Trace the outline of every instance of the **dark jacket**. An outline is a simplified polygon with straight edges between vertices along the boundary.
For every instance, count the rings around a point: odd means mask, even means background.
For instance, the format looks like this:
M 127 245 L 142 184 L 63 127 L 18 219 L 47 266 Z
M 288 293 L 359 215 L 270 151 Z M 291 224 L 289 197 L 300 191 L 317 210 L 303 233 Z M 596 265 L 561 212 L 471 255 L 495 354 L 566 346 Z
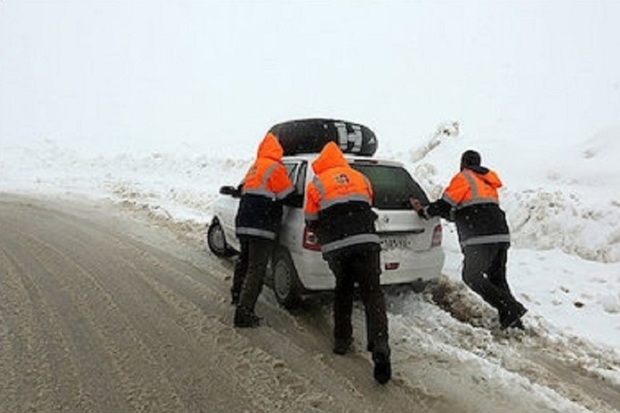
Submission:
M 288 176 L 287 170 L 282 163 L 283 150 L 276 138 L 270 132 L 263 140 L 259 146 L 256 160 L 249 169 L 241 186 L 241 197 L 236 217 L 236 234 L 239 238 L 248 237 L 255 237 L 276 240 L 281 223 L 283 208 L 282 201 L 293 192 L 294 188 Z
M 503 185 L 496 173 L 482 166 L 472 166 L 464 169 L 453 177 L 449 185 L 443 193 L 442 198 L 426 206 L 419 212 L 422 217 L 435 216 L 440 216 L 455 222 L 461 247 L 472 245 L 500 243 L 510 243 L 509 229 L 506 220 L 504 211 L 500 208 L 497 190 Z
M 371 208 L 373 194 L 371 184 L 364 175 L 350 167 L 337 145 L 332 142 L 326 145 L 319 156 L 312 164 L 313 169 L 316 175 L 308 185 L 305 209 L 305 216 L 308 225 L 316 230 L 324 257 L 329 259 L 342 252 L 357 248 L 380 250 L 380 241 L 375 229 L 374 222 L 377 217 Z

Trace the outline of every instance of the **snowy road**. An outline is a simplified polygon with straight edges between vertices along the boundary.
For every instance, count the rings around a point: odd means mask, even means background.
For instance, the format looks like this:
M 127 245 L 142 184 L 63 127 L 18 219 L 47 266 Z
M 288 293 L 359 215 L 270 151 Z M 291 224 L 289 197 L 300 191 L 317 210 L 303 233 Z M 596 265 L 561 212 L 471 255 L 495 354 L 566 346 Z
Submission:
M 200 243 L 200 229 L 182 226 L 137 211 L 89 201 L 36 199 L 0 193 L 0 409 L 3 413 L 40 412 L 385 412 L 620 412 L 620 359 L 577 339 L 549 337 L 541 326 L 522 333 L 505 334 L 482 326 L 491 315 L 487 308 L 470 308 L 467 292 L 446 281 L 435 289 L 434 298 L 405 291 L 389 291 L 388 297 L 395 378 L 386 387 L 372 381 L 370 359 L 363 349 L 363 320 L 361 308 L 355 308 L 355 352 L 342 358 L 331 354 L 331 325 L 329 297 L 308 301 L 303 312 L 292 315 L 279 308 L 268 290 L 260 300 L 256 311 L 265 318 L 263 327 L 253 330 L 234 330 L 228 296 L 232 263 L 211 257 Z

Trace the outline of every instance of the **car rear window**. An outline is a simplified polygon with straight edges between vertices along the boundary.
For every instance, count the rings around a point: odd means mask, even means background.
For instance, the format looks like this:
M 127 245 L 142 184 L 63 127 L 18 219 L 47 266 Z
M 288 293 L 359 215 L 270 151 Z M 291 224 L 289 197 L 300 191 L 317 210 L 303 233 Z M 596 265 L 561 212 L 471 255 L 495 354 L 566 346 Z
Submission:
M 409 198 L 413 197 L 421 200 L 423 204 L 428 204 L 428 199 L 425 193 L 420 186 L 411 176 L 408 171 L 401 167 L 372 164 L 362 164 L 353 162 L 351 166 L 355 169 L 364 174 L 370 181 L 372 185 L 374 194 L 373 206 L 382 209 L 402 210 L 411 209 Z

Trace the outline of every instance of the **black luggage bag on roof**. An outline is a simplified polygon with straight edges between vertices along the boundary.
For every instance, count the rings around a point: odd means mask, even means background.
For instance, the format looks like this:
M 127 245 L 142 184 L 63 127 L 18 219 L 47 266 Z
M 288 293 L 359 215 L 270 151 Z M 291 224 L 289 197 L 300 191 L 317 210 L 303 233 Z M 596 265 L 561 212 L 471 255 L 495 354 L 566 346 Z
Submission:
M 367 156 L 372 156 L 376 151 L 378 142 L 374 132 L 364 125 L 341 120 L 316 118 L 318 119 L 305 119 L 289 121 L 274 125 L 269 131 L 275 135 L 283 148 L 285 156 L 306 153 L 319 153 L 328 142 L 332 141 L 336 143 L 344 153 Z

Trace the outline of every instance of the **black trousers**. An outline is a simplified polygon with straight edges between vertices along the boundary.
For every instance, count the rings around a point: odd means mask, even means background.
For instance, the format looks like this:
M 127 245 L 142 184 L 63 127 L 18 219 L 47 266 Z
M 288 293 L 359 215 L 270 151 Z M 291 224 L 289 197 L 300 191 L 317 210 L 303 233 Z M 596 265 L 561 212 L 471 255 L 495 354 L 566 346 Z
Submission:
M 380 284 L 380 256 L 378 250 L 364 249 L 362 250 L 350 250 L 335 255 L 327 261 L 336 279 L 336 284 L 334 302 L 334 336 L 336 340 L 350 338 L 352 334 L 352 325 L 351 321 L 355 282 L 359 285 L 362 300 L 365 310 L 367 341 L 370 348 L 380 341 L 388 342 L 388 322 L 386 313 L 385 300 Z
M 239 304 L 253 311 L 258 298 L 262 289 L 268 261 L 274 246 L 274 241 L 260 238 L 249 238 L 241 241 L 241 251 L 235 269 L 231 291 L 233 295 L 239 294 Z
M 462 276 L 464 282 L 485 301 L 501 313 L 509 311 L 520 305 L 511 292 L 507 280 L 506 274 L 507 252 L 510 245 L 506 243 L 498 243 L 494 244 L 485 244 L 468 246 L 463 248 L 464 258 L 464 262 Z
M 233 298 L 239 298 L 245 279 L 248 267 L 248 243 L 247 239 L 240 239 L 240 254 L 238 255 L 234 270 L 233 280 L 231 288 L 231 294 Z

